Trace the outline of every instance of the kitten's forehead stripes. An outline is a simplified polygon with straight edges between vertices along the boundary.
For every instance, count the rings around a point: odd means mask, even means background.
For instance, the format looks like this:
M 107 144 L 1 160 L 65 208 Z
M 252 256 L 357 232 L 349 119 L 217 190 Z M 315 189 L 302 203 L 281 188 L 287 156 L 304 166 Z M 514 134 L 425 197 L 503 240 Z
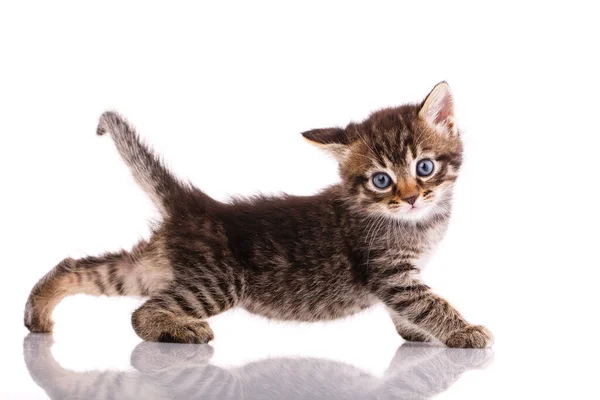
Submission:
M 442 154 L 436 155 L 436 161 L 444 163 L 447 163 L 451 165 L 455 168 L 459 168 L 461 165 L 462 161 L 462 157 L 460 154 L 454 153 L 444 153 Z
M 411 118 L 415 118 L 416 112 L 402 107 L 398 109 L 393 109 L 383 110 L 371 116 L 376 119 L 370 123 L 363 123 L 360 127 L 364 130 L 369 141 L 368 147 L 375 150 L 375 154 L 380 162 L 387 158 L 393 165 L 406 167 L 409 157 L 416 158 L 417 152 L 414 140 L 414 129 L 413 124 L 409 122 Z

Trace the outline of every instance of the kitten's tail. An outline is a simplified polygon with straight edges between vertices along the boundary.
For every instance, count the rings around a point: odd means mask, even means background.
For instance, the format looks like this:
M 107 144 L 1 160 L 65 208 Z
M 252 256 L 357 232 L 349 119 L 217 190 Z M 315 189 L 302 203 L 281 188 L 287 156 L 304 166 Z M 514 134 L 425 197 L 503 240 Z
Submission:
M 176 203 L 190 193 L 192 189 L 190 185 L 184 184 L 168 171 L 158 156 L 146 145 L 140 139 L 135 130 L 125 119 L 115 112 L 107 111 L 102 114 L 97 130 L 97 135 L 102 135 L 109 131 L 122 158 L 130 168 L 137 182 L 148 194 L 156 205 L 163 216 L 168 214 L 169 205 Z

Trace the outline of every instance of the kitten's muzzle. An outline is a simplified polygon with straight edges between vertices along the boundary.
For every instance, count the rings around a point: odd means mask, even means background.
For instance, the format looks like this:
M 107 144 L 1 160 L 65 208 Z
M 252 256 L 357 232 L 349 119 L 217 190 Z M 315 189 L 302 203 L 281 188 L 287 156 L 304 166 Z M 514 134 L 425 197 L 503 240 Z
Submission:
M 416 195 L 414 195 L 407 197 L 403 197 L 402 200 L 410 204 L 410 205 L 414 205 L 417 200 L 419 196 L 418 192 Z

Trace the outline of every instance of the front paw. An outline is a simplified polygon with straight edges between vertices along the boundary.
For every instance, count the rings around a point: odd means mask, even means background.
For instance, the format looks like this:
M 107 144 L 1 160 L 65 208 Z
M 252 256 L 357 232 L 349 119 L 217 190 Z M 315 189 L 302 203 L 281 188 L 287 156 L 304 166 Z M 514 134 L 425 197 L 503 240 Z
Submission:
M 471 325 L 454 331 L 445 342 L 448 347 L 457 348 L 483 348 L 490 347 L 493 342 L 493 336 L 487 328 L 479 325 Z

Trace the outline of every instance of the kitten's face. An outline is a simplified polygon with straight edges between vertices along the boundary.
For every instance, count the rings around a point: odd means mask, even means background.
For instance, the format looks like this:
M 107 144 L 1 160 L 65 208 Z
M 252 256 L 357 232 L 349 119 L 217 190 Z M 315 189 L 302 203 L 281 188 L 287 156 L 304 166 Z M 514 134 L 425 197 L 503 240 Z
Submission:
M 440 206 L 446 207 L 461 163 L 462 146 L 458 136 L 444 136 L 417 119 L 418 107 L 405 106 L 398 108 L 379 111 L 361 124 L 347 126 L 359 139 L 349 147 L 349 153 L 339 166 L 345 184 L 360 206 L 370 213 L 387 215 L 404 220 L 418 220 L 428 216 Z
M 410 105 L 378 111 L 361 123 L 348 125 L 345 129 L 337 128 L 311 131 L 304 134 L 310 140 L 316 141 L 334 154 L 340 163 L 340 173 L 347 191 L 361 209 L 373 215 L 383 215 L 402 220 L 421 221 L 448 208 L 452 191 L 462 160 L 462 144 L 453 122 L 452 100 L 448 86 L 442 82 L 431 93 L 422 105 Z

